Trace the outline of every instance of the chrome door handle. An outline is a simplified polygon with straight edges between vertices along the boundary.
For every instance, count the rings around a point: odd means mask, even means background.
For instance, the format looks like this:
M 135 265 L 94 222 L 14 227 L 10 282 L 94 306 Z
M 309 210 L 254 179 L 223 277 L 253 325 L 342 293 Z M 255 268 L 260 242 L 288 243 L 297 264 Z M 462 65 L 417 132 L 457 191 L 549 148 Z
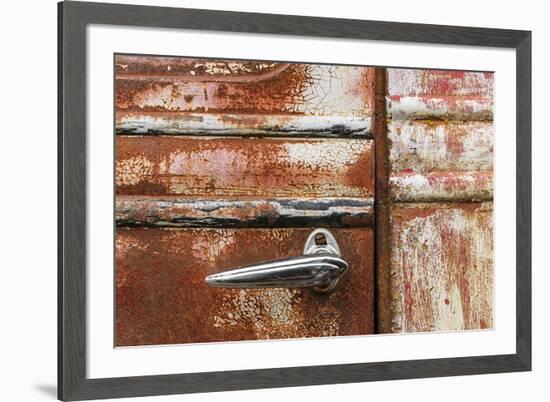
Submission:
M 293 257 L 243 266 L 227 271 L 207 276 L 205 280 L 206 284 L 213 287 L 232 288 L 285 288 L 310 287 L 319 292 L 327 292 L 333 290 L 340 278 L 348 270 L 348 264 L 341 256 L 339 247 L 332 233 L 325 229 L 315 229 L 307 238 L 302 256 Z

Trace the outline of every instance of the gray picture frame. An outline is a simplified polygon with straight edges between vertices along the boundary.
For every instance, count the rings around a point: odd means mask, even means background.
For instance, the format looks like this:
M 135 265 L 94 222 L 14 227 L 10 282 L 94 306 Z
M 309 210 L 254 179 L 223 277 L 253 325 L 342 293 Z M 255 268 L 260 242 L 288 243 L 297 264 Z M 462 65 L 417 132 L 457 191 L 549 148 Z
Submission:
M 531 370 L 531 102 L 531 31 L 526 31 L 310 17 L 128 5 L 76 2 L 60 2 L 58 6 L 58 399 L 75 400 L 143 396 L 358 382 L 526 371 Z M 124 26 L 169 28 L 354 39 L 509 48 L 516 50 L 516 144 L 517 148 L 516 201 L 517 208 L 516 221 L 516 350 L 515 354 L 298 367 L 111 378 L 89 379 L 86 375 L 86 159 L 86 28 L 90 24 L 104 24 Z

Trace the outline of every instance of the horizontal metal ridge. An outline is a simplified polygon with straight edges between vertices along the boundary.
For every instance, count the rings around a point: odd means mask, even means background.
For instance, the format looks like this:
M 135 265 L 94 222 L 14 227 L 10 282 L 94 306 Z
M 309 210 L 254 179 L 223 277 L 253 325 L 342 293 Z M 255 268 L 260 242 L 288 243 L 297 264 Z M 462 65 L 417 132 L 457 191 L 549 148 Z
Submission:
M 412 172 L 408 172 L 390 176 L 390 191 L 393 202 L 454 202 L 477 201 L 490 201 L 493 197 L 493 171 L 469 171 L 463 172 L 435 171 L 423 174 Z
M 230 135 L 241 136 L 245 135 L 266 136 L 308 136 L 331 137 L 351 137 L 372 138 L 371 131 L 372 118 L 368 116 L 355 117 L 349 116 L 328 115 L 324 116 L 257 114 L 221 114 L 177 112 L 117 112 L 116 113 L 116 134 L 130 134 L 199 135 Z
M 181 227 L 198 227 L 259 228 L 323 226 L 338 227 L 371 227 L 373 223 L 373 198 L 333 198 L 289 199 L 196 199 L 192 198 L 145 196 L 120 196 L 116 196 L 116 226 Z

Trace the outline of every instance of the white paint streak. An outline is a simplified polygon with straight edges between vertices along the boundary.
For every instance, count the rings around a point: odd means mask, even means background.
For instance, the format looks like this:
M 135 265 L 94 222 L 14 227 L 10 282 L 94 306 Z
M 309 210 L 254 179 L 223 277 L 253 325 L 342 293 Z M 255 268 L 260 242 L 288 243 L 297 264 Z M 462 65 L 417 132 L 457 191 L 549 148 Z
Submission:
M 449 292 L 441 292 L 437 301 L 434 303 L 437 310 L 434 316 L 434 330 L 440 330 L 453 331 L 464 330 L 466 327 L 464 321 L 464 314 L 462 306 L 462 301 L 460 291 L 457 284 L 453 283 Z
M 465 200 L 480 201 L 491 200 L 493 196 L 493 176 L 491 171 L 484 171 L 482 172 L 433 172 L 426 174 L 410 174 L 408 173 L 390 176 L 390 189 L 393 200 L 397 202 L 447 201 L 459 200 Z
M 146 134 L 152 132 L 158 132 L 170 134 L 189 134 L 206 133 L 231 135 L 254 134 L 274 134 L 281 133 L 288 134 L 309 132 L 313 133 L 320 132 L 330 133 L 334 132 L 351 133 L 358 135 L 368 135 L 371 131 L 372 119 L 368 117 L 349 117 L 332 115 L 322 116 L 308 116 L 268 115 L 206 114 L 184 113 L 117 113 L 116 129 L 120 132 L 129 132 L 137 134 Z
M 468 122 L 456 123 L 442 122 L 430 123 L 410 121 L 392 121 L 388 127 L 388 137 L 390 141 L 390 160 L 393 172 L 399 172 L 405 169 L 412 169 L 416 172 L 446 171 L 462 171 L 493 170 L 493 151 L 494 131 L 492 122 Z
M 439 119 L 444 118 L 450 120 L 470 121 L 474 120 L 492 120 L 493 116 L 493 104 L 492 100 L 480 98 L 472 99 L 466 99 L 458 97 L 419 97 L 405 96 L 401 97 L 387 98 L 386 102 L 388 115 L 394 120 Z
M 362 140 L 341 140 L 336 148 L 332 142 L 322 141 L 313 143 L 293 142 L 287 142 L 284 144 L 288 157 L 289 162 L 296 165 L 307 165 L 312 167 L 344 172 L 352 165 L 356 163 L 365 154 L 366 148 L 371 146 Z

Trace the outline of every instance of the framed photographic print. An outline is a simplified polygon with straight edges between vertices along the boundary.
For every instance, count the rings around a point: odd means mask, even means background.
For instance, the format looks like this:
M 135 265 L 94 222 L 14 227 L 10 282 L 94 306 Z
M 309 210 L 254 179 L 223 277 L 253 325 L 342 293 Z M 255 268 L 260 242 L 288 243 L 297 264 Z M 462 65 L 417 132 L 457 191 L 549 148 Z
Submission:
M 507 372 L 531 370 L 531 33 L 524 31 L 62 1 L 59 5 L 59 399 L 76 400 Z

